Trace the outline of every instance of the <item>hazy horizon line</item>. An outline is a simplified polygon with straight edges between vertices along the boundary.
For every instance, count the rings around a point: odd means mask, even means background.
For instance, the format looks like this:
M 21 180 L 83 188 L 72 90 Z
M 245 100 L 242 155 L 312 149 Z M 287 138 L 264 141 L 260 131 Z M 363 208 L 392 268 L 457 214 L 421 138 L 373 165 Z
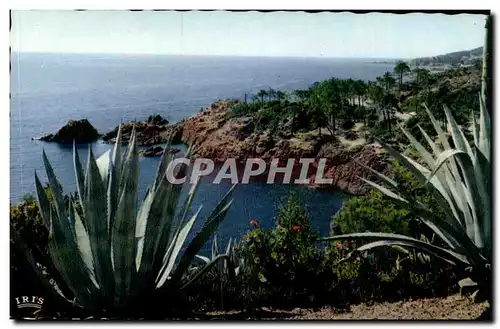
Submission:
M 254 57 L 277 58 L 314 58 L 318 59 L 322 58 L 329 59 L 364 59 L 387 60 L 407 59 L 409 60 L 414 58 L 381 57 L 363 57 L 353 56 L 349 57 L 335 56 L 316 56 L 294 55 L 258 55 L 230 54 L 188 54 L 166 53 L 144 53 L 126 52 L 122 53 L 104 52 L 66 52 L 44 51 L 18 51 L 12 50 L 11 53 L 38 54 L 57 54 L 80 55 L 122 55 L 157 56 L 180 56 L 203 57 Z
M 250 55 L 242 54 L 190 54 L 168 53 L 157 53 L 125 52 L 121 53 L 117 52 L 68 52 L 46 51 L 27 51 L 11 50 L 11 53 L 23 54 L 39 54 L 82 55 L 115 55 L 151 56 L 180 56 L 203 57 L 233 57 L 278 58 L 293 58 L 336 59 L 348 59 L 371 60 L 401 60 L 408 61 L 420 58 L 435 57 L 457 52 L 473 50 L 485 46 L 481 44 L 476 47 L 451 51 L 446 53 L 413 57 L 373 57 L 351 56 L 337 56 L 319 55 L 315 56 L 295 55 L 256 55 L 248 54 Z

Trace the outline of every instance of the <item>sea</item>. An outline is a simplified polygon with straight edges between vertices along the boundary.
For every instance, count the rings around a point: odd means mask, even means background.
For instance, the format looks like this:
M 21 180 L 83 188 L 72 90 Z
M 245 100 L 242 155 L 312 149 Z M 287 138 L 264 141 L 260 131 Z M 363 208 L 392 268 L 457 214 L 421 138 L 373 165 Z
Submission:
M 371 80 L 392 69 L 392 64 L 376 63 L 368 59 L 197 56 L 149 55 L 11 53 L 10 102 L 10 203 L 17 203 L 27 194 L 34 194 L 34 172 L 38 173 L 43 183 L 47 181 L 41 156 L 44 149 L 65 192 L 73 192 L 76 186 L 73 165 L 72 146 L 44 142 L 32 139 L 50 133 L 54 133 L 71 119 L 88 119 L 101 134 L 110 131 L 122 121 L 145 120 L 150 114 L 157 113 L 173 123 L 195 114 L 217 100 L 231 98 L 242 99 L 264 89 L 272 88 L 287 91 L 309 87 L 312 83 L 334 77 Z M 222 245 L 231 237 L 238 241 L 252 228 L 249 221 L 256 220 L 264 228 L 273 227 L 281 204 L 294 192 L 305 206 L 311 219 L 312 228 L 322 235 L 328 234 L 332 217 L 349 197 L 336 189 L 327 191 L 289 185 L 254 183 L 237 186 L 233 195 L 234 201 L 217 234 Z M 200 185 L 192 205 L 191 213 L 203 206 L 193 232 L 199 231 L 204 219 L 227 191 L 231 185 L 205 182 Z M 140 158 L 140 199 L 144 196 L 147 186 L 153 182 L 160 158 Z M 90 145 L 97 157 L 113 146 L 98 141 Z M 80 156 L 85 165 L 89 145 L 78 145 Z M 188 185 L 183 188 L 183 198 L 187 195 Z

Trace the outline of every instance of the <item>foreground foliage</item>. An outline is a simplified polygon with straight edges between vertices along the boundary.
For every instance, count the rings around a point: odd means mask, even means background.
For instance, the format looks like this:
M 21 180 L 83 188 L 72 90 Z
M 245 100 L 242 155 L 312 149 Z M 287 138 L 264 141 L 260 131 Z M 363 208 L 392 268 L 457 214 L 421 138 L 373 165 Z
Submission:
M 49 161 L 44 152 L 43 157 L 49 183 L 49 195 L 42 186 L 36 174 L 35 178 L 41 219 L 48 232 L 48 256 L 41 260 L 35 260 L 35 256 L 24 242 L 16 228 L 12 226 L 11 234 L 15 242 L 23 251 L 41 280 L 59 300 L 81 307 L 94 315 L 120 316 L 129 317 L 142 316 L 157 308 L 158 298 L 168 293 L 174 294 L 194 281 L 185 281 L 186 273 L 196 255 L 224 218 L 232 202 L 230 199 L 232 188 L 205 221 L 201 229 L 186 246 L 186 241 L 200 210 L 193 215 L 187 216 L 198 184 L 193 185 L 177 216 L 177 206 L 180 199 L 182 184 L 170 184 L 166 177 L 166 171 L 173 156 L 166 151 L 163 156 L 153 185 L 149 187 L 141 207 L 137 209 L 139 163 L 135 130 L 124 156 L 121 150 L 121 129 L 111 157 L 109 151 L 96 160 L 90 147 L 86 173 L 82 168 L 76 148 L 74 154 L 77 193 L 66 200 Z M 186 173 L 186 167 L 177 167 L 174 176 L 183 177 Z M 45 269 L 49 270 L 50 278 L 59 280 L 52 284 L 44 273 Z M 203 270 L 210 268 L 218 260 L 214 260 L 206 265 Z M 48 264 L 44 269 L 38 264 Z
M 335 306 L 340 307 L 355 303 L 378 300 L 400 300 L 408 297 L 443 296 L 458 290 L 453 268 L 439 259 L 431 259 L 420 254 L 401 250 L 379 250 L 367 251 L 345 261 L 338 263 L 356 248 L 355 242 L 347 240 L 326 245 L 317 243 L 317 233 L 312 231 L 306 209 L 297 196 L 292 195 L 282 206 L 277 218 L 275 227 L 271 229 L 261 229 L 257 222 L 253 222 L 254 228 L 247 233 L 235 249 L 238 259 L 244 260 L 234 282 L 225 270 L 215 267 L 189 290 L 190 300 L 194 308 L 206 311 L 244 309 L 251 311 L 263 306 L 283 308 Z M 393 217 L 388 213 L 384 226 L 384 232 L 391 232 L 397 227 L 404 233 L 417 233 L 419 228 L 402 227 L 396 212 Z M 338 216 L 339 224 L 349 233 L 349 222 L 342 219 L 348 217 L 349 207 L 343 207 Z M 373 210 L 380 218 L 385 210 L 372 201 Z M 386 204 L 387 200 L 379 197 L 381 204 Z
M 413 147 L 418 151 L 426 166 L 422 165 L 408 157 L 399 153 L 390 146 L 380 141 L 382 146 L 411 172 L 419 182 L 427 188 L 444 212 L 444 217 L 437 216 L 429 206 L 410 195 L 405 187 L 385 176 L 376 172 L 388 185 L 390 189 L 369 181 L 365 181 L 398 203 L 403 205 L 419 216 L 420 221 L 429 227 L 440 240 L 445 244 L 444 248 L 431 242 L 397 234 L 373 233 L 360 233 L 341 235 L 325 238 L 321 240 L 358 239 L 377 239 L 377 241 L 361 246 L 356 250 L 361 251 L 382 246 L 395 246 L 416 248 L 424 252 L 466 269 L 470 272 L 470 277 L 460 282 L 461 286 L 481 284 L 483 292 L 488 293 L 491 274 L 492 241 L 491 180 L 491 126 L 489 114 L 484 105 L 484 96 L 480 96 L 480 115 L 478 124 L 474 115 L 472 123 L 474 143 L 471 145 L 445 105 L 444 109 L 453 143 L 453 148 L 449 142 L 447 136 L 438 122 L 427 108 L 427 113 L 439 138 L 439 144 L 435 142 L 422 130 L 431 152 L 402 127 L 402 129 Z

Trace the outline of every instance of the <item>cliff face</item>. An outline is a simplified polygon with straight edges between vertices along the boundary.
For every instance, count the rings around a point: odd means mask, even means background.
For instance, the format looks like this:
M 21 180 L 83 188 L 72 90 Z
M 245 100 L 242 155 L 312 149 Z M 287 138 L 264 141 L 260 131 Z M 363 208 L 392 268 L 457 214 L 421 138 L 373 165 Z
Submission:
M 357 195 L 368 193 L 369 187 L 357 177 L 360 176 L 378 182 L 378 177 L 353 161 L 353 159 L 382 173 L 389 174 L 392 168 L 391 163 L 379 147 L 372 144 L 349 148 L 336 141 L 328 141 L 326 136 L 310 135 L 305 134 L 289 138 L 271 136 L 268 131 L 259 132 L 254 129 L 254 125 L 250 117 L 231 118 L 227 113 L 232 103 L 225 101 L 220 101 L 200 113 L 181 122 L 176 127 L 182 141 L 192 146 L 192 157 L 210 158 L 216 162 L 223 162 L 230 157 L 242 161 L 248 158 L 262 158 L 269 164 L 273 158 L 278 158 L 284 163 L 279 166 L 285 166 L 288 159 L 296 159 L 295 163 L 299 165 L 298 158 L 315 158 L 316 160 L 309 172 L 309 179 L 314 180 L 319 158 L 327 159 L 323 178 L 333 178 L 333 185 L 348 193 Z M 300 168 L 294 168 L 294 176 L 298 175 Z

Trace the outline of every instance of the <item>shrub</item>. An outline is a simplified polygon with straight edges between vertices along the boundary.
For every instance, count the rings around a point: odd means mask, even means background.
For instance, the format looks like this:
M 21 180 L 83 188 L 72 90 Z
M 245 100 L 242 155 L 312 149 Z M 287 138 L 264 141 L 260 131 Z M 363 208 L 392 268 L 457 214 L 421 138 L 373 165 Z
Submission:
M 253 230 L 244 236 L 241 252 L 245 262 L 245 274 L 248 281 L 246 285 L 248 293 L 249 305 L 259 300 L 270 305 L 291 306 L 295 307 L 302 304 L 313 302 L 321 293 L 321 256 L 316 242 L 317 236 L 311 229 L 309 217 L 306 210 L 297 197 L 292 194 L 286 204 L 282 206 L 277 217 L 275 229 L 267 230 L 259 228 Z
M 454 272 L 451 266 L 437 259 L 430 259 L 426 256 L 403 249 L 374 249 L 362 252 L 344 262 L 338 262 L 352 253 L 356 255 L 356 248 L 368 241 L 341 240 L 330 243 L 326 249 L 325 256 L 326 266 L 330 266 L 332 272 L 337 278 L 333 288 L 336 293 L 344 299 L 354 302 L 375 299 L 400 298 L 405 296 L 446 294 L 458 288 L 453 280 Z M 333 235 L 346 234 L 357 232 L 381 232 L 401 234 L 421 238 L 432 237 L 432 232 L 416 220 L 416 215 L 406 208 L 393 202 L 379 191 L 373 191 L 366 196 L 354 197 L 345 203 L 337 214 L 332 218 L 331 229 Z M 442 212 L 426 190 L 416 180 L 413 175 L 394 160 L 394 180 L 401 185 L 418 200 L 427 204 L 435 211 L 436 216 L 441 216 Z
M 32 195 L 27 195 L 21 202 L 10 207 L 10 222 L 16 229 L 29 247 L 41 257 L 47 256 L 47 248 L 48 232 L 42 223 L 38 206 Z M 26 295 L 28 296 L 35 295 L 43 296 L 43 288 L 39 282 L 37 277 L 26 261 L 23 254 L 11 240 L 10 247 L 10 292 L 11 316 L 15 316 L 16 312 L 16 297 Z

